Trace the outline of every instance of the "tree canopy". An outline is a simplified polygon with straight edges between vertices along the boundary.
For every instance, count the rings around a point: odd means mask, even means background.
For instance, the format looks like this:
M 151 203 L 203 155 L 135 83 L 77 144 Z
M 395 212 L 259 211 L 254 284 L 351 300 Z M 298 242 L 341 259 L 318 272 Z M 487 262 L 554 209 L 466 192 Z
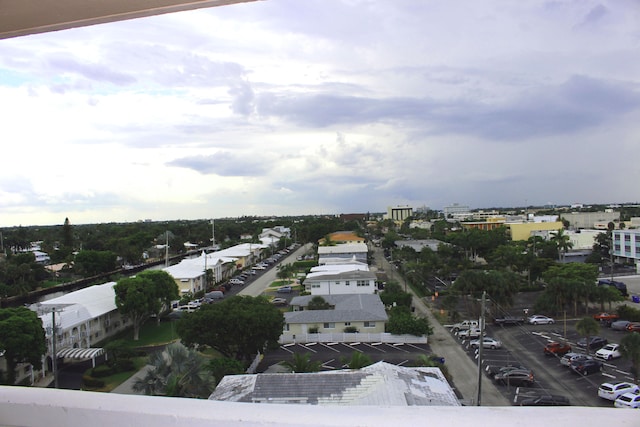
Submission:
M 409 308 L 402 306 L 397 306 L 389 310 L 389 320 L 386 328 L 389 333 L 398 335 L 407 334 L 416 336 L 429 335 L 433 333 L 433 331 L 427 318 L 413 316 Z
M 158 315 L 162 310 L 163 306 L 172 300 L 178 298 L 178 288 L 176 284 L 169 274 L 163 271 L 157 270 L 147 270 L 133 277 L 121 279 L 117 283 L 114 288 L 115 294 L 116 305 L 123 315 L 127 316 L 133 322 L 134 336 L 134 340 L 139 340 L 139 329 L 152 314 Z
M 179 320 L 177 327 L 177 332 L 184 344 L 189 346 L 196 345 L 206 345 L 220 352 L 223 356 L 247 361 L 256 354 L 264 351 L 266 345 L 276 344 L 284 328 L 284 316 L 280 310 L 263 297 L 235 296 L 218 303 L 204 306 L 192 313 L 188 313 Z
M 14 385 L 16 378 L 15 370 L 18 363 L 26 362 L 32 364 L 36 369 L 40 369 L 42 365 L 42 356 L 46 351 L 46 340 L 42 322 L 36 313 L 24 307 L 12 308 L 0 309 L 0 352 L 4 352 L 4 356 L 7 364 L 7 384 Z

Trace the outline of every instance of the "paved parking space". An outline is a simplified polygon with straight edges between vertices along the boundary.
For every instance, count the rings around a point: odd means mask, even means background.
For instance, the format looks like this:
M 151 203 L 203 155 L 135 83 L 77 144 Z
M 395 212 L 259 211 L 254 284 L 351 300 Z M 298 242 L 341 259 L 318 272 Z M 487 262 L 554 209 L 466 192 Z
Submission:
M 267 352 L 256 370 L 263 373 L 272 366 L 285 361 L 291 361 L 295 353 L 309 354 L 312 361 L 322 362 L 322 370 L 343 369 L 345 366 L 343 361 L 350 359 L 354 352 L 366 354 L 373 362 L 384 361 L 390 363 L 409 366 L 421 355 L 431 354 L 431 348 L 426 344 L 400 344 L 378 343 L 339 343 L 315 343 L 282 345 L 277 349 Z
M 522 365 L 533 371 L 535 376 L 535 384 L 531 388 L 500 386 L 498 387 L 508 400 L 515 403 L 522 395 L 539 394 L 552 394 L 568 396 L 573 405 L 611 407 L 612 403 L 597 397 L 597 389 L 602 382 L 631 381 L 632 377 L 628 370 L 629 362 L 623 359 L 604 362 L 603 371 L 583 376 L 560 364 L 558 357 L 544 355 L 543 348 L 550 340 L 568 340 L 575 352 L 585 352 L 576 346 L 576 342 L 580 338 L 575 330 L 575 320 L 552 325 L 538 326 L 526 325 L 508 328 L 487 326 L 486 335 L 503 341 L 502 349 L 483 349 L 483 370 L 489 365 L 503 366 L 510 365 Z M 626 332 L 615 331 L 603 326 L 600 333 L 611 342 L 618 342 Z M 479 353 L 477 349 L 472 348 L 467 340 L 459 342 L 461 346 L 477 364 Z M 590 355 L 596 351 L 591 350 Z

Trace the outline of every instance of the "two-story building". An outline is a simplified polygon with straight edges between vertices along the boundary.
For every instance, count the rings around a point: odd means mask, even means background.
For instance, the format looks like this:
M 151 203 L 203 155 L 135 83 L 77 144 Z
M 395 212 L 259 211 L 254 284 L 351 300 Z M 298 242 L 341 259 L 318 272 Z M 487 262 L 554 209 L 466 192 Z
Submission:
M 332 246 L 318 246 L 318 264 L 323 265 L 352 259 L 359 262 L 367 263 L 368 248 L 366 243 L 350 243 L 346 244 L 340 244 Z
M 336 341 L 343 341 L 340 337 L 342 333 L 375 334 L 375 340 L 380 340 L 378 335 L 384 333 L 385 325 L 388 319 L 384 306 L 378 294 L 354 294 L 346 295 L 323 295 L 322 298 L 328 303 L 331 308 L 323 310 L 307 310 L 308 303 L 316 296 L 309 295 L 294 297 L 290 304 L 293 311 L 284 313 L 285 319 L 285 328 L 280 342 L 289 342 L 307 340 L 309 334 L 320 334 L 314 338 L 329 342 Z
M 640 274 L 640 229 L 631 229 L 627 230 L 613 230 L 613 256 L 618 260 L 630 264 L 635 264 L 637 272 Z
M 332 265 L 333 269 L 326 269 L 308 273 L 303 282 L 306 291 L 311 293 L 311 295 L 330 295 L 353 294 L 371 294 L 376 293 L 376 274 L 363 268 L 362 265 Z
M 40 375 L 44 376 L 53 369 L 53 351 L 55 339 L 55 350 L 58 360 L 69 359 L 91 359 L 95 362 L 95 358 L 104 353 L 103 349 L 95 346 L 95 344 L 122 331 L 129 326 L 129 321 L 118 313 L 115 301 L 115 294 L 114 287 L 117 282 L 110 282 L 99 285 L 95 285 L 54 298 L 31 306 L 30 308 L 37 312 L 42 321 L 46 336 L 47 351 L 43 356 L 43 369 Z

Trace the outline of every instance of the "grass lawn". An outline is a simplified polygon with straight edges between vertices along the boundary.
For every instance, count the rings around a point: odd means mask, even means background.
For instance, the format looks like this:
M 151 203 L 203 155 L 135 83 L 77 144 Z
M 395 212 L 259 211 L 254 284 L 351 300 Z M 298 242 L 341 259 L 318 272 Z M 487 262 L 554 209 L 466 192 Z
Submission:
M 147 362 L 147 357 L 137 357 L 133 358 L 135 369 L 131 371 L 122 372 L 109 376 L 101 378 L 105 383 L 105 386 L 101 388 L 97 389 L 93 389 L 90 391 L 105 392 L 110 392 L 128 379 L 140 370 Z M 90 373 L 91 369 L 86 372 L 87 376 Z
M 175 331 L 175 321 L 161 321 L 159 325 L 152 319 L 144 324 L 140 330 L 139 338 L 138 342 L 133 340 L 133 328 L 125 331 L 112 339 L 121 339 L 125 341 L 125 345 L 130 348 L 145 347 L 166 344 L 180 339 Z

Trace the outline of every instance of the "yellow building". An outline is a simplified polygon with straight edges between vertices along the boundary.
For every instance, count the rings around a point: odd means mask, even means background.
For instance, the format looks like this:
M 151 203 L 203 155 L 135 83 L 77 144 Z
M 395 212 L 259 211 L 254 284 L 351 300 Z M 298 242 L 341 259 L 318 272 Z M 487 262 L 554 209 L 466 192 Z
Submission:
M 533 232 L 542 231 L 556 231 L 564 228 L 563 222 L 558 221 L 553 222 L 537 222 L 515 223 L 508 223 L 504 224 L 509 230 L 512 241 L 521 241 L 528 240 Z

